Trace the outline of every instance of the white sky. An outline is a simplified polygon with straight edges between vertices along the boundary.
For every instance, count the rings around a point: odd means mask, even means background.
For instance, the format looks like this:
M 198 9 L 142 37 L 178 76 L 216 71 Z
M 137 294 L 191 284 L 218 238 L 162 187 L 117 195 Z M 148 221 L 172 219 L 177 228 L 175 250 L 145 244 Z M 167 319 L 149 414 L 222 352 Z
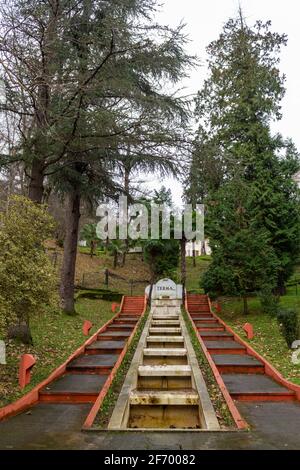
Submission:
M 250 25 L 259 19 L 272 21 L 272 31 L 288 34 L 288 45 L 282 49 L 280 69 L 287 76 L 286 85 L 286 94 L 282 104 L 282 110 L 283 116 L 282 120 L 274 125 L 274 131 L 279 131 L 286 137 L 291 137 L 300 150 L 300 134 L 298 130 L 298 114 L 300 110 L 299 63 L 300 31 L 300 2 L 296 0 L 239 0 L 186 0 L 162 0 L 163 5 L 160 12 L 156 17 L 161 24 L 178 25 L 182 20 L 186 25 L 185 31 L 190 39 L 187 51 L 191 54 L 196 54 L 201 61 L 200 67 L 192 71 L 189 78 L 182 84 L 186 89 L 187 93 L 196 93 L 206 76 L 207 70 L 205 63 L 206 57 L 205 48 L 210 42 L 218 37 L 224 24 L 231 17 L 235 16 L 240 2 L 247 21 Z M 175 204 L 180 206 L 182 190 L 180 183 L 170 179 L 159 182 L 154 178 L 148 177 L 148 187 L 157 189 L 160 183 L 171 188 Z

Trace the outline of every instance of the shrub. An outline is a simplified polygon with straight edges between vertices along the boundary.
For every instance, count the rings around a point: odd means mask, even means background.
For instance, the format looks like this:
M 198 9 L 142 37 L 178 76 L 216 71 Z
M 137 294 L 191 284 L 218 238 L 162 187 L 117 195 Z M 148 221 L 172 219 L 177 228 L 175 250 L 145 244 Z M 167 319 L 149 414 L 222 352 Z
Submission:
M 24 327 L 28 328 L 28 338 L 30 338 L 29 323 L 31 316 L 39 313 L 45 304 L 50 304 L 55 298 L 56 285 L 57 281 L 55 271 L 45 251 L 44 241 L 52 235 L 54 226 L 54 221 L 47 211 L 45 206 L 36 204 L 24 197 L 16 196 L 10 198 L 8 212 L 0 214 L 0 283 L 1 287 L 0 302 L 0 326 L 7 331 L 16 322 L 20 327 L 20 337 L 24 338 Z M 17 336 L 17 326 L 9 331 L 13 337 Z
M 281 309 L 278 311 L 277 318 L 283 335 L 289 347 L 291 347 L 293 341 L 298 340 L 299 328 L 298 312 L 293 309 Z
M 278 312 L 279 304 L 279 297 L 274 295 L 270 289 L 262 289 L 258 294 L 258 295 L 262 309 L 263 312 L 272 316 L 276 316 Z

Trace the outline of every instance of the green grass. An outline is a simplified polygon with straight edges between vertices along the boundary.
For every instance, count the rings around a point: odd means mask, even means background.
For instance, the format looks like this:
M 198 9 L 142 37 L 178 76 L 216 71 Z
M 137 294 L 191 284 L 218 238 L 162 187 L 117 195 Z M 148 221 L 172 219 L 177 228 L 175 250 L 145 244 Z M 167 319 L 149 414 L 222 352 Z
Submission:
M 200 280 L 203 274 L 207 269 L 210 263 L 211 257 L 206 255 L 207 256 L 200 256 L 196 257 L 196 267 L 193 266 L 193 261 L 192 257 L 187 257 L 186 260 L 187 273 L 186 282 L 187 289 L 190 291 L 195 291 L 199 293 L 203 292 L 200 286 Z
M 90 247 L 86 246 L 87 247 L 81 246 L 79 246 L 78 249 L 79 252 L 81 253 L 90 255 Z M 104 250 L 99 248 L 96 248 L 94 251 L 94 256 L 100 256 L 105 254 Z
M 239 299 L 227 298 L 222 298 L 222 311 L 219 316 L 237 333 L 245 340 L 259 353 L 265 358 L 287 379 L 295 383 L 300 384 L 300 365 L 294 365 L 291 361 L 292 350 L 289 349 L 284 338 L 281 333 L 277 319 L 262 312 L 259 299 L 254 297 L 249 299 L 249 314 L 246 316 L 242 314 L 243 308 L 242 303 Z M 300 316 L 300 297 L 289 295 L 281 297 L 280 306 L 291 308 L 297 308 Z M 255 336 L 252 340 L 247 340 L 246 335 L 242 327 L 247 321 L 253 325 Z
M 6 341 L 7 355 L 7 365 L 0 368 L 0 406 L 3 406 L 19 398 L 48 376 L 51 372 L 66 360 L 72 353 L 76 349 L 87 339 L 82 332 L 82 325 L 84 320 L 90 320 L 94 325 L 91 331 L 91 335 L 104 324 L 114 315 L 111 311 L 111 302 L 100 300 L 80 299 L 76 303 L 77 316 L 68 316 L 58 311 L 45 312 L 45 313 L 31 320 L 31 329 L 33 340 L 33 346 L 26 346 L 14 340 Z M 25 353 L 31 353 L 36 357 L 37 362 L 33 369 L 31 383 L 21 392 L 18 385 L 18 375 L 19 357 Z

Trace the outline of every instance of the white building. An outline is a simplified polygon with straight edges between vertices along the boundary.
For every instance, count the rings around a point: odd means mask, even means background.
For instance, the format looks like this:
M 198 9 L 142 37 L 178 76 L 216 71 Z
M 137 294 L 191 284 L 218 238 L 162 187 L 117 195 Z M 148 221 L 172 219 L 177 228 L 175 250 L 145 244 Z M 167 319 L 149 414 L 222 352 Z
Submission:
M 193 250 L 195 250 L 195 255 L 200 257 L 201 253 L 202 242 L 198 241 L 192 242 L 190 241 L 186 243 L 186 256 L 188 257 L 193 256 Z M 209 246 L 208 240 L 205 240 L 205 252 L 208 256 L 209 255 L 211 254 L 211 250 Z
M 299 188 L 300 188 L 300 171 L 296 173 L 293 177 L 294 181 L 297 183 Z

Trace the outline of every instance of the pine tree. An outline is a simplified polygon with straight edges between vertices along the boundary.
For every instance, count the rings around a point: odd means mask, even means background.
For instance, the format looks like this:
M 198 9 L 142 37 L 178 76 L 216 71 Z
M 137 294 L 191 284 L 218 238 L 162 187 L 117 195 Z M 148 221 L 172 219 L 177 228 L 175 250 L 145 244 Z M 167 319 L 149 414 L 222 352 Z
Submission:
M 246 24 L 241 11 L 238 18 L 229 20 L 219 38 L 208 46 L 209 76 L 197 98 L 197 114 L 208 138 L 196 143 L 201 148 L 193 154 L 193 167 L 203 162 L 203 149 L 209 149 L 207 162 L 217 169 L 217 175 L 208 173 L 206 183 L 195 191 L 206 197 L 206 232 L 209 236 L 212 249 L 213 263 L 203 283 L 211 288 L 218 269 L 227 273 L 217 285 L 227 292 L 229 281 L 233 292 L 242 295 L 248 290 L 255 290 L 265 285 L 267 278 L 271 287 L 282 293 L 285 282 L 291 274 L 299 251 L 299 192 L 292 177 L 299 166 L 298 153 L 291 142 L 271 133 L 270 126 L 272 120 L 280 118 L 280 101 L 284 94 L 284 76 L 280 75 L 278 67 L 280 47 L 286 44 L 286 36 L 270 32 L 270 22 L 265 24 L 258 22 L 251 28 Z M 245 213 L 246 227 L 241 228 L 237 225 L 234 233 L 232 226 L 237 208 L 231 201 L 233 194 L 239 202 L 241 196 L 235 188 L 243 188 L 242 209 Z M 240 279 L 249 277 L 249 287 L 236 284 L 236 252 L 240 258 Z M 266 273 L 271 266 L 277 276 L 264 278 L 257 252 L 266 263 Z M 265 252 L 270 257 L 270 265 L 265 258 Z M 205 175 L 200 171 L 202 179 Z
M 1 26 L 4 34 L 0 42 L 0 67 L 6 90 L 6 102 L 1 109 L 29 120 L 28 132 L 22 135 L 16 160 L 24 161 L 29 179 L 29 195 L 32 200 L 41 203 L 46 186 L 65 195 L 67 203 L 65 248 L 62 273 L 61 294 L 63 309 L 71 314 L 74 310 L 74 276 L 81 200 L 86 199 L 96 201 L 122 192 L 122 188 L 115 176 L 115 170 L 122 158 L 122 149 L 131 147 L 135 161 L 141 169 L 145 168 L 169 170 L 185 143 L 184 134 L 187 125 L 188 111 L 185 100 L 178 97 L 171 91 L 165 93 L 163 87 L 168 81 L 170 89 L 186 75 L 186 70 L 195 60 L 184 51 L 186 40 L 181 26 L 174 29 L 154 23 L 153 18 L 157 5 L 157 0 L 117 0 L 98 2 L 94 0 L 68 1 L 46 0 L 9 0 L 1 3 Z M 0 163 L 6 166 L 12 163 L 12 159 L 4 156 Z
M 130 147 L 136 153 L 132 155 L 135 167 L 167 172 L 174 171 L 175 150 L 182 146 L 182 133 L 187 124 L 188 111 L 184 100 L 163 93 L 160 83 L 162 79 L 169 79 L 170 83 L 176 83 L 184 74 L 184 68 L 192 63 L 192 58 L 186 55 L 183 48 L 185 41 L 180 28 L 176 31 L 150 23 L 145 27 L 131 19 L 147 21 L 147 15 L 151 12 L 155 3 L 149 0 L 141 3 L 130 1 L 123 3 L 120 16 L 120 2 L 116 1 L 115 10 L 110 6 L 100 20 L 100 25 L 118 24 L 120 30 L 107 31 L 107 35 L 111 38 L 110 47 L 113 52 L 118 51 L 114 56 L 112 61 L 105 65 L 93 87 L 78 95 L 78 110 L 76 124 L 76 131 L 72 133 L 72 140 L 63 162 L 55 165 L 53 181 L 60 190 L 67 193 L 68 208 L 66 233 L 61 285 L 61 297 L 63 309 L 70 313 L 74 312 L 74 278 L 80 209 L 80 203 L 85 197 L 95 201 L 107 196 L 114 197 L 123 192 L 122 187 L 114 177 L 114 170 L 123 157 L 121 149 Z M 94 54 L 90 52 L 89 42 L 94 40 L 95 16 L 90 13 L 82 24 L 84 28 L 80 35 L 81 42 L 76 41 L 78 72 L 78 84 L 86 82 L 90 76 L 89 64 L 94 61 Z M 172 157 L 162 157 L 168 152 Z M 156 40 L 151 38 L 156 31 Z

